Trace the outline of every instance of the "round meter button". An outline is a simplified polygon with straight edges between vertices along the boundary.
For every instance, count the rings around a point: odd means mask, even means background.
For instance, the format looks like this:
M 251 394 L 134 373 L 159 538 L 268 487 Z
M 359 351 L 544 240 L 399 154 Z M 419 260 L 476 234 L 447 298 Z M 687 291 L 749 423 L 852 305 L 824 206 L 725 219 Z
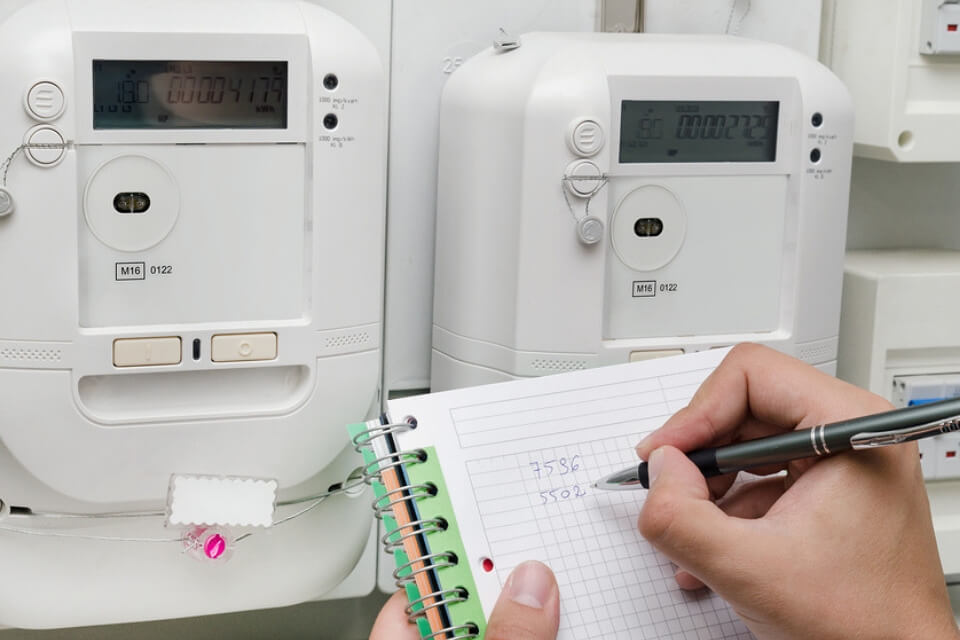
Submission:
M 604 143 L 604 132 L 600 125 L 594 120 L 580 120 L 573 123 L 568 140 L 568 144 L 573 152 L 584 157 L 590 157 L 598 153 Z
M 14 201 L 12 196 L 8 190 L 3 187 L 0 187 L 0 219 L 14 212 Z
M 28 131 L 24 139 L 27 145 L 26 154 L 30 161 L 39 166 L 46 167 L 51 167 L 59 163 L 64 156 L 64 139 L 60 132 L 52 126 L 40 125 Z
M 598 166 L 592 162 L 585 160 L 581 160 L 573 163 L 567 167 L 566 174 L 564 178 L 564 182 L 568 189 L 573 195 L 584 198 L 592 196 L 603 185 L 603 178 L 602 173 Z
M 47 81 L 36 82 L 28 91 L 25 100 L 25 105 L 28 112 L 34 119 L 41 121 L 51 121 L 62 115 L 65 107 L 65 96 L 63 90 L 55 83 Z

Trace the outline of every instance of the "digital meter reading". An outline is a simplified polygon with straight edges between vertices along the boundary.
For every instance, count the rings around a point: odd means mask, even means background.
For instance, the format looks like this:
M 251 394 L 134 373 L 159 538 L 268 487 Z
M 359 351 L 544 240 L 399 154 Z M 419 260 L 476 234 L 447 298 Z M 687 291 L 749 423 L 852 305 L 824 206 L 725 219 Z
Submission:
M 282 129 L 287 128 L 288 63 L 283 61 L 149 61 L 93 60 L 93 127 L 97 129 Z
M 621 102 L 621 116 L 619 162 L 627 163 L 774 162 L 776 157 L 779 105 L 778 101 L 632 101 L 626 100 Z

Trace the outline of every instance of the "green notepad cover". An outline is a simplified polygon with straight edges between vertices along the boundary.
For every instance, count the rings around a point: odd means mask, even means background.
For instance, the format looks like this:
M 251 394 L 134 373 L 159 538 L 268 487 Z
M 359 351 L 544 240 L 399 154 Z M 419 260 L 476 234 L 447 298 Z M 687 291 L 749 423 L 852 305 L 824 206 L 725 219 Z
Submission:
M 459 560 L 455 567 L 443 567 L 436 570 L 442 590 L 462 588 L 468 592 L 468 601 L 451 604 L 447 608 L 453 627 L 474 623 L 479 629 L 478 637 L 483 637 L 486 625 L 470 566 L 473 561 L 466 553 L 449 496 L 449 492 L 440 468 L 435 448 L 426 447 L 427 460 L 421 463 L 405 465 L 405 470 L 411 485 L 433 483 L 437 488 L 437 494 L 427 499 L 416 500 L 416 505 L 419 519 L 442 518 L 449 524 L 446 530 L 431 533 L 426 536 L 428 553 L 453 552 Z M 422 595 L 415 583 L 411 582 L 405 586 L 408 601 L 418 600 Z M 353 439 L 370 427 L 365 423 L 348 424 L 348 432 Z M 395 566 L 399 567 L 408 563 L 409 559 L 403 549 L 396 549 L 394 553 Z M 371 446 L 361 446 L 364 463 L 371 464 L 377 457 Z M 426 619 L 418 618 L 417 625 L 421 636 L 426 637 L 432 632 Z M 386 531 L 394 531 L 398 526 L 393 516 L 385 515 L 383 520 Z M 387 492 L 380 482 L 372 482 L 373 490 L 378 501 Z
M 468 592 L 468 599 L 464 602 L 456 603 L 448 606 L 452 627 L 474 623 L 479 629 L 478 637 L 483 637 L 486 627 L 478 592 L 472 574 L 471 565 L 480 558 L 471 558 L 465 550 L 459 528 L 453 510 L 448 489 L 441 471 L 435 447 L 424 447 L 428 457 L 425 462 L 405 466 L 411 484 L 423 484 L 431 482 L 437 487 L 437 495 L 427 499 L 416 501 L 421 519 L 441 517 L 447 521 L 449 527 L 444 531 L 435 532 L 426 536 L 431 552 L 449 551 L 456 554 L 459 563 L 455 566 L 436 569 L 443 590 L 463 587 Z

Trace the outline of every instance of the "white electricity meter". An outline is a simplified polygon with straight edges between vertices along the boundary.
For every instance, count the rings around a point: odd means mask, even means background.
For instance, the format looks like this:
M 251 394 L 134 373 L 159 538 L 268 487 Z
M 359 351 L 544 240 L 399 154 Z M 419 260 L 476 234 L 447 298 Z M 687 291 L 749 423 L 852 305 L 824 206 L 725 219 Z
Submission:
M 441 110 L 432 386 L 441 389 L 636 360 L 751 341 L 768 344 L 831 372 L 835 367 L 852 143 L 852 110 L 846 89 L 832 73 L 814 60 L 778 45 L 721 36 L 664 36 L 641 34 L 531 34 L 520 36 L 521 46 L 509 52 L 485 51 L 464 64 L 446 85 Z
M 201 614 L 288 604 L 321 595 L 347 576 L 368 541 L 372 521 L 367 502 L 337 495 L 277 530 L 250 536 L 230 563 L 212 573 L 161 541 L 179 534 L 157 519 L 105 518 L 43 520 L 43 512 L 90 514 L 162 511 L 173 475 L 266 479 L 279 489 L 278 506 L 345 481 L 358 460 L 349 449 L 343 425 L 377 410 L 379 388 L 385 194 L 385 78 L 375 49 L 353 26 L 329 12 L 305 2 L 221 1 L 37 0 L 0 22 L 0 156 L 12 159 L 3 171 L 0 229 L 0 482 L 0 564 L 0 622 L 23 627 L 65 626 Z

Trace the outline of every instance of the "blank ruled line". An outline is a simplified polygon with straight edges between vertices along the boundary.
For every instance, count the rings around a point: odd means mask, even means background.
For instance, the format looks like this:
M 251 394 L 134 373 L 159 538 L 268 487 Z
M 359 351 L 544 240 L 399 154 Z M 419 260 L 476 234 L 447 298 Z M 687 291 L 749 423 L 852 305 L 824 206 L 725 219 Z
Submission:
M 561 409 L 567 407 L 580 405 L 590 402 L 604 401 L 604 402 L 636 396 L 648 394 L 655 390 L 648 390 L 640 391 L 633 389 L 631 391 L 607 396 L 593 396 L 588 400 L 579 400 L 571 402 L 546 405 L 542 405 L 526 409 L 487 414 L 480 416 L 469 418 L 458 418 L 457 422 L 460 425 L 465 426 L 472 422 L 504 417 L 511 416 L 519 416 L 525 413 L 538 412 L 548 409 Z M 614 385 L 605 385 L 609 387 L 618 386 L 622 386 L 621 382 Z M 473 405 L 477 407 L 487 405 Z M 530 399 L 538 397 L 533 395 Z M 454 409 L 455 413 L 460 409 Z
M 467 404 L 449 408 L 457 423 L 466 423 L 470 421 L 503 415 L 516 414 L 518 410 L 500 411 L 496 413 L 468 417 L 457 414 L 468 413 L 472 410 L 523 401 L 532 403 L 531 409 L 540 409 L 566 406 L 561 402 L 548 403 L 546 399 L 560 396 L 569 398 L 575 392 L 586 392 L 632 385 L 644 382 L 659 382 L 662 389 L 687 386 L 692 383 L 685 380 L 682 384 L 666 386 L 662 384 L 662 376 L 653 375 L 589 386 L 579 387 L 574 390 L 551 391 L 543 393 L 524 396 L 518 396 L 488 402 Z M 711 367 L 684 372 L 682 375 L 686 376 L 690 375 L 701 380 L 712 371 Z M 636 386 L 632 392 L 637 393 Z
M 651 421 L 663 420 L 673 413 L 672 405 L 690 398 L 698 382 L 708 375 L 711 369 L 704 368 L 687 372 L 671 374 L 665 377 L 676 379 L 679 398 L 668 392 L 672 387 L 664 384 L 664 376 L 651 376 L 625 381 L 610 382 L 566 391 L 555 391 L 488 402 L 460 405 L 449 408 L 449 415 L 462 448 L 500 444 L 517 440 L 537 438 L 585 429 L 609 428 L 631 423 L 652 427 Z M 630 419 L 604 419 L 605 414 L 611 417 L 628 414 Z M 637 398 L 637 403 L 622 403 L 628 398 Z M 610 402 L 623 405 L 609 409 Z
M 667 417 L 672 414 L 665 412 L 665 413 L 642 418 L 607 423 L 586 425 L 582 424 L 576 425 L 571 425 L 569 428 L 552 430 L 551 434 L 555 434 L 568 433 L 583 430 L 586 426 L 590 429 L 599 429 L 631 424 L 636 424 L 642 421 L 646 421 L 655 420 Z M 507 439 L 500 440 L 486 441 L 472 445 L 461 443 L 464 449 L 473 446 L 500 444 L 522 440 L 541 438 L 543 434 L 531 434 L 523 436 L 517 436 Z

